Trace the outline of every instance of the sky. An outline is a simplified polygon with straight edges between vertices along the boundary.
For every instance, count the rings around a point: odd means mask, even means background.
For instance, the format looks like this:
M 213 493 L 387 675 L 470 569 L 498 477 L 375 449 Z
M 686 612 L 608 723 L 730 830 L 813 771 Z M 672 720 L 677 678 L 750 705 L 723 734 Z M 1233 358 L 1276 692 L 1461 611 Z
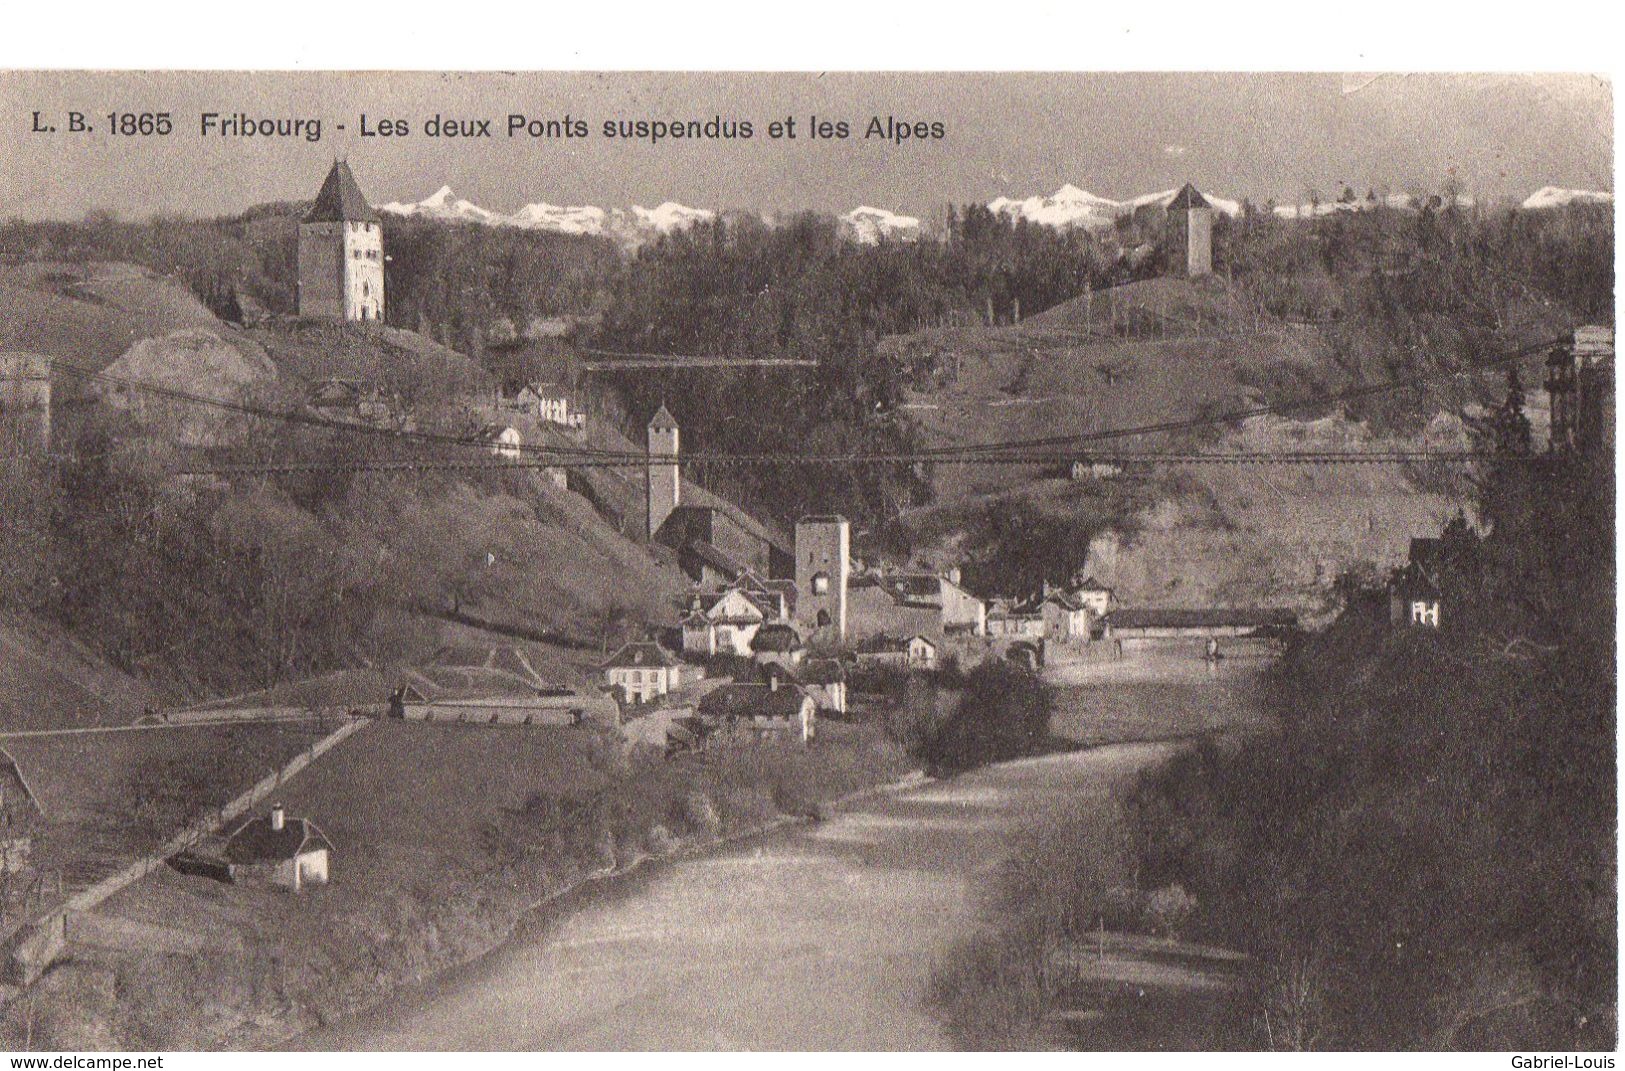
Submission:
M 100 72 L 0 71 L 0 217 L 76 219 L 95 209 L 125 217 L 232 214 L 259 202 L 312 197 L 335 156 L 346 156 L 371 202 L 418 201 L 444 184 L 486 208 L 509 213 L 528 202 L 616 207 L 674 202 L 722 210 L 843 212 L 861 204 L 933 218 L 948 204 L 1051 193 L 1066 182 L 1118 200 L 1191 181 L 1218 196 L 1287 203 L 1335 196 L 1342 186 L 1435 190 L 1451 178 L 1478 198 L 1524 197 L 1543 185 L 1612 190 L 1614 116 L 1609 81 L 1586 75 L 1095 73 L 1016 74 L 888 73 L 566 73 Z M 751 140 L 628 142 L 603 137 L 604 120 L 750 120 Z M 203 112 L 323 120 L 321 141 L 203 136 Z M 508 115 L 588 121 L 588 138 L 534 139 L 505 136 Z M 175 129 L 166 137 L 109 134 L 108 112 L 170 111 Z M 943 136 L 905 142 L 861 137 L 872 117 L 941 124 Z M 491 139 L 453 140 L 428 137 L 422 127 L 434 115 L 491 121 Z M 405 119 L 413 130 L 409 137 L 361 137 L 361 115 L 375 128 L 383 118 Z M 812 140 L 812 116 L 851 124 L 848 140 Z M 795 117 L 797 138 L 769 138 L 769 122 Z M 83 112 L 92 132 L 67 133 L 69 110 Z

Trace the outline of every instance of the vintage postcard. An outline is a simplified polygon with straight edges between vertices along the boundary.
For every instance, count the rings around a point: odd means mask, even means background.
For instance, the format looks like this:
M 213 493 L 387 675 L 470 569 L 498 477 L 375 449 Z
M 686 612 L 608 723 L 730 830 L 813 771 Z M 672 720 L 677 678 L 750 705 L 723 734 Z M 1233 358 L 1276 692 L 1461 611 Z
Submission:
M 1611 1068 L 1618 1037 L 1614 408 L 1614 103 L 1608 78 L 1581 74 L 10 71 L 0 71 L 0 1048 L 20 1053 L 266 1050 L 1480 1050 L 1568 1054 L 1567 1068 Z

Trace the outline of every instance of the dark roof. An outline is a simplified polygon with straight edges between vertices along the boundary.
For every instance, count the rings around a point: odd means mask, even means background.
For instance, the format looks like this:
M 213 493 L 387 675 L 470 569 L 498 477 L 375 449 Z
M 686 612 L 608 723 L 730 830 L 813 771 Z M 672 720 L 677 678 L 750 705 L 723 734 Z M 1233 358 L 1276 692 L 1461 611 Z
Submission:
M 1233 608 L 1204 608 L 1200 609 L 1124 609 L 1114 611 L 1106 616 L 1114 628 L 1146 628 L 1153 627 L 1176 628 L 1229 627 L 1296 627 L 1297 619 L 1294 611 L 1282 609 Z
M 1091 575 L 1077 585 L 1076 591 L 1099 591 L 1112 592 L 1113 589 L 1102 584 L 1094 577 Z
M 1192 183 L 1187 182 L 1178 192 L 1167 207 L 1171 211 L 1199 208 L 1210 208 L 1209 204 Z
M 841 683 L 847 679 L 846 669 L 839 660 L 832 658 L 820 658 L 806 661 L 799 669 L 796 674 L 802 683 L 818 685 Z
M 776 689 L 767 684 L 745 683 L 734 683 L 721 686 L 702 698 L 698 706 L 699 712 L 706 717 L 790 717 L 798 713 L 807 697 L 804 692 L 790 684 L 782 684 Z
M 1439 587 L 1426 570 L 1413 562 L 1394 571 L 1389 583 L 1390 591 L 1402 599 L 1408 600 L 1419 597 L 1431 600 L 1439 599 L 1440 593 Z
M 336 160 L 303 222 L 378 222 L 378 217 L 367 201 L 345 160 Z
M 1441 563 L 1443 555 L 1443 540 L 1436 537 L 1416 537 L 1411 539 L 1409 546 L 1409 562 L 1430 573 L 1435 572 Z
M 898 574 L 885 578 L 883 582 L 894 595 L 905 601 L 912 602 L 932 601 L 933 605 L 941 603 L 942 578 L 934 574 L 926 573 Z
M 679 665 L 678 660 L 657 643 L 646 641 L 626 643 L 601 665 L 604 669 L 642 666 L 649 667 L 669 667 Z
M 282 830 L 274 830 L 269 814 L 248 820 L 232 834 L 225 848 L 225 856 L 229 862 L 243 864 L 287 861 L 305 852 L 326 848 L 331 850 L 333 846 L 314 823 L 305 818 L 286 818 Z
M 678 428 L 677 422 L 663 403 L 650 420 L 647 428 L 663 430 L 674 430 Z
M 706 540 L 696 539 L 689 541 L 684 547 L 684 552 L 706 565 L 710 566 L 732 579 L 738 576 L 744 568 L 741 564 Z
M 801 649 L 803 645 L 800 637 L 792 626 L 787 624 L 773 623 L 764 625 L 758 629 L 751 642 L 752 652 L 771 652 L 776 653 L 789 652 Z
M 1070 612 L 1076 612 L 1083 609 L 1084 605 L 1076 597 L 1061 591 L 1051 593 L 1045 600 L 1046 603 L 1055 603 Z

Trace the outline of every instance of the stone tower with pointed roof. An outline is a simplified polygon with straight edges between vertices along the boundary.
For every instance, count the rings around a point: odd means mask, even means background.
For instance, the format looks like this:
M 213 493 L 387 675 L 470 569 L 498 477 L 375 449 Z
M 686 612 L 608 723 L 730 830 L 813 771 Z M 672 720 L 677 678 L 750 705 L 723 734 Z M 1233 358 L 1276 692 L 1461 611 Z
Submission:
M 647 425 L 647 536 L 652 542 L 661 526 L 676 509 L 680 499 L 680 473 L 677 461 L 679 450 L 679 428 L 674 418 L 663 403 Z
M 1190 278 L 1212 274 L 1212 208 L 1196 188 L 1187 182 L 1168 204 L 1165 243 L 1167 270 L 1169 274 Z
M 346 162 L 336 159 L 311 208 L 300 224 L 298 247 L 298 312 L 300 317 L 350 321 L 381 321 L 385 315 L 383 246 L 380 220 L 368 203 Z

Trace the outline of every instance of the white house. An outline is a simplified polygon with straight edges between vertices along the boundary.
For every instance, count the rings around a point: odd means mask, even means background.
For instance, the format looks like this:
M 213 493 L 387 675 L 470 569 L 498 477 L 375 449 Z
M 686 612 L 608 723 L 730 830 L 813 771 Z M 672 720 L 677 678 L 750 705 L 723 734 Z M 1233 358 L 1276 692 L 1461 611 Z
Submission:
M 518 460 L 522 455 L 522 437 L 519 431 L 512 426 L 492 424 L 483 428 L 479 434 L 479 438 L 495 456 L 509 460 Z
M 1076 585 L 1071 592 L 1072 597 L 1086 607 L 1098 618 L 1104 617 L 1114 609 L 1116 601 L 1113 589 L 1102 584 L 1091 575 Z
M 517 408 L 533 415 L 544 421 L 571 428 L 578 428 L 584 426 L 585 414 L 572 409 L 570 395 L 567 389 L 561 384 L 548 382 L 535 382 L 525 386 L 519 391 L 514 403 Z
M 311 820 L 303 818 L 288 818 L 281 804 L 274 804 L 268 815 L 249 819 L 232 833 L 225 847 L 225 855 L 232 881 L 260 881 L 289 888 L 297 892 L 307 885 L 328 884 L 332 845 Z
M 645 703 L 666 694 L 680 685 L 680 663 L 666 650 L 654 642 L 640 641 L 625 644 L 601 665 L 606 686 L 619 692 L 626 703 Z
M 762 599 L 734 586 L 712 596 L 697 596 L 688 613 L 682 619 L 684 653 L 702 656 L 729 655 L 749 655 L 756 632 L 769 618 Z
M 1088 642 L 1090 635 L 1090 610 L 1078 598 L 1064 592 L 1056 591 L 1049 594 L 1042 603 L 1040 611 L 1043 622 L 1045 639 L 1057 642 Z
M 936 667 L 938 652 L 937 644 L 922 634 L 916 634 L 906 639 L 894 639 L 879 634 L 860 646 L 853 654 L 860 664 L 894 666 L 912 670 L 930 670 Z

